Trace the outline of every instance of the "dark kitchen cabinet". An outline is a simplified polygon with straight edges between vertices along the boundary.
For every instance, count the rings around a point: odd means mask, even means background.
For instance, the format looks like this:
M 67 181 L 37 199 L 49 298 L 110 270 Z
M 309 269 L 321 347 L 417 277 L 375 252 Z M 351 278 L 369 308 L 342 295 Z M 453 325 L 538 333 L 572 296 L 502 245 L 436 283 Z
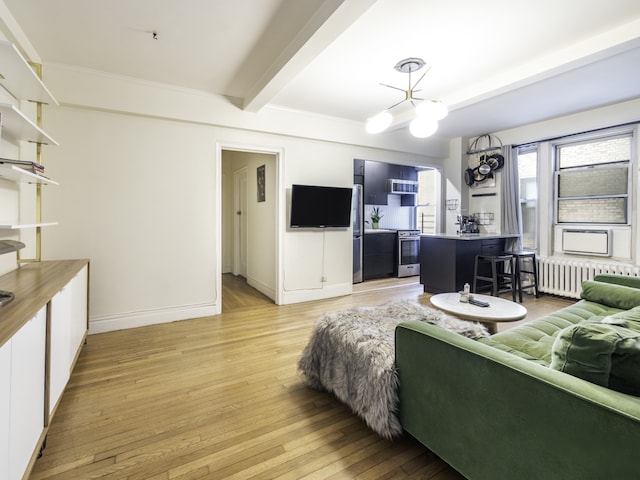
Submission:
M 389 179 L 397 179 L 417 181 L 418 177 L 416 168 L 408 166 L 389 164 L 383 162 L 371 161 L 364 161 L 364 198 L 365 204 L 372 205 L 388 205 L 389 183 Z M 408 195 L 400 195 L 401 199 L 401 206 L 416 206 L 416 195 L 406 194 Z M 354 183 L 358 183 L 359 176 L 358 172 L 362 171 L 358 162 L 363 162 L 356 160 L 354 163 Z
M 416 168 L 414 167 L 399 165 L 390 165 L 389 174 L 389 179 L 396 179 L 416 181 L 418 180 L 418 174 Z M 406 194 L 404 195 L 400 195 L 401 199 L 401 206 L 416 206 L 417 195 L 411 194 Z
M 358 159 L 354 159 L 354 167 L 353 176 L 354 178 L 353 183 L 355 184 L 364 185 L 364 179 L 365 161 Z
M 417 181 L 417 171 L 415 167 L 400 165 L 391 165 L 390 163 L 388 172 L 389 174 L 389 178 L 406 180 L 410 180 Z
M 383 233 L 368 233 L 364 235 L 363 255 L 363 268 L 364 280 L 396 276 L 397 274 L 397 233 L 385 232 Z
M 390 165 L 382 162 L 370 161 L 365 161 L 364 178 L 364 194 L 365 204 L 374 205 L 387 205 L 388 201 L 387 197 L 388 189 L 389 169 Z

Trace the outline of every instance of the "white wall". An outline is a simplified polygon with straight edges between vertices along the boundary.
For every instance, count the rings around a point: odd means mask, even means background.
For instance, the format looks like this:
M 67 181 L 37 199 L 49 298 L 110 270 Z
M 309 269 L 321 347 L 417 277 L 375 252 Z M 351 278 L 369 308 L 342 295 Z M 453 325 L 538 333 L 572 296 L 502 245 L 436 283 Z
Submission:
M 292 183 L 344 186 L 352 185 L 353 158 L 367 158 L 405 164 L 439 166 L 443 161 L 420 154 L 361 146 L 361 132 L 350 135 L 342 129 L 339 143 L 322 139 L 337 127 L 331 122 L 290 114 L 289 124 L 296 135 L 261 132 L 248 127 L 263 123 L 258 114 L 240 113 L 226 102 L 200 93 L 153 85 L 144 90 L 142 82 L 62 68 L 45 69 L 45 80 L 62 105 L 44 108 L 45 129 L 60 142 L 60 147 L 48 148 L 44 157 L 49 175 L 61 183 L 60 187 L 46 190 L 43 200 L 45 221 L 56 220 L 61 224 L 43 232 L 43 259 L 86 257 L 91 260 L 91 333 L 220 313 L 220 280 L 223 269 L 222 242 L 222 150 L 229 146 L 239 150 L 278 152 L 278 168 L 267 168 L 268 181 L 279 187 L 268 188 L 269 201 L 278 206 L 272 219 L 261 215 L 255 204 L 258 221 L 275 226 L 274 243 L 266 245 L 275 250 L 276 265 L 254 261 L 253 280 L 264 289 L 274 289 L 273 295 L 280 304 L 303 301 L 351 293 L 351 229 L 320 231 L 288 231 L 288 195 Z M 245 116 L 247 128 L 219 125 L 218 110 L 228 111 L 231 107 L 230 124 Z M 263 242 L 257 222 L 252 241 Z M 285 118 L 278 118 L 277 128 L 284 128 Z M 300 136 L 303 131 L 314 132 L 313 138 Z M 255 188 L 255 181 L 249 176 L 249 188 Z
M 47 153 L 47 173 L 61 183 L 60 187 L 47 189 L 42 196 L 44 221 L 59 221 L 60 225 L 43 230 L 43 259 L 87 257 L 91 260 L 91 312 L 92 330 L 97 331 L 215 313 L 216 298 L 215 239 L 215 141 L 209 127 L 89 110 L 58 107 L 46 110 L 47 125 L 61 145 Z

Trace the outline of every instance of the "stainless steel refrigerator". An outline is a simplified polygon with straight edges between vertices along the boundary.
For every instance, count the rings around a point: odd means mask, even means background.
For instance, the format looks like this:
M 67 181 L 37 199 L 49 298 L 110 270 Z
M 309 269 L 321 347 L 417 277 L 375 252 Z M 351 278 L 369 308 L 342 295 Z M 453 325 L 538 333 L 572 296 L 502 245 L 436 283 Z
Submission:
M 363 281 L 363 241 L 364 227 L 363 220 L 363 189 L 362 185 L 357 184 L 353 186 L 352 205 L 353 244 L 353 283 L 359 283 Z

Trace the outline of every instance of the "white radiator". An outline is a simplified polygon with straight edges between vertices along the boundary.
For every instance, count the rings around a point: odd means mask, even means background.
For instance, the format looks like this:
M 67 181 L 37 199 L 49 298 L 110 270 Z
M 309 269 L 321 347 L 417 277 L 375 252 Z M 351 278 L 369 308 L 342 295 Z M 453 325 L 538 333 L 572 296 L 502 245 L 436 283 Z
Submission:
M 582 281 L 591 280 L 598 274 L 616 274 L 640 277 L 640 267 L 634 265 L 616 264 L 611 263 L 548 257 L 544 258 L 538 257 L 538 281 L 541 292 L 572 298 L 580 298 Z

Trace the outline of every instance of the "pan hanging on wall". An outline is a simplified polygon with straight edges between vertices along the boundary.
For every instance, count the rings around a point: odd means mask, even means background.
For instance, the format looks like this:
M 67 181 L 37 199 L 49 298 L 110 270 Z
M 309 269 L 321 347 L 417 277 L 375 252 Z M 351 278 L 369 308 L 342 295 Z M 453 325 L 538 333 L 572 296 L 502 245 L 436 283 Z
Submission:
M 504 166 L 504 156 L 500 153 L 502 149 L 502 143 L 499 138 L 489 134 L 478 137 L 472 141 L 466 154 L 474 156 L 478 154 L 478 166 L 474 168 L 469 168 L 465 170 L 464 175 L 465 183 L 469 186 L 477 183 L 481 183 L 490 178 L 494 178 L 494 172 L 500 169 Z

